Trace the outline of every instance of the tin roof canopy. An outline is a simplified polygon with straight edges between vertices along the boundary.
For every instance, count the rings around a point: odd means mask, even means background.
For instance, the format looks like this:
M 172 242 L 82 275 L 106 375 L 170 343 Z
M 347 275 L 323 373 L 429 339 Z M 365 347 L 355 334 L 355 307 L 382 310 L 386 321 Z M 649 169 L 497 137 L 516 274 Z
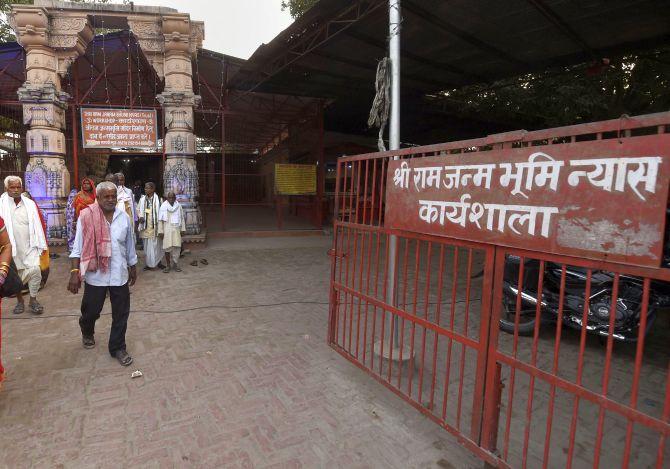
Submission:
M 508 0 L 402 0 L 402 33 L 401 42 L 403 113 L 407 117 L 403 123 L 403 138 L 412 139 L 417 143 L 446 138 L 427 134 L 428 129 L 451 128 L 455 136 L 469 136 L 504 130 L 496 124 L 469 121 L 431 107 L 422 97 L 442 91 L 478 83 L 487 83 L 557 66 L 597 62 L 603 58 L 670 44 L 670 9 L 666 0 Z M 237 89 L 328 98 L 336 100 L 327 113 L 327 122 L 342 131 L 353 132 L 364 130 L 374 91 L 376 65 L 387 53 L 388 21 L 388 0 L 321 0 L 268 44 L 262 45 L 231 79 L 231 85 Z

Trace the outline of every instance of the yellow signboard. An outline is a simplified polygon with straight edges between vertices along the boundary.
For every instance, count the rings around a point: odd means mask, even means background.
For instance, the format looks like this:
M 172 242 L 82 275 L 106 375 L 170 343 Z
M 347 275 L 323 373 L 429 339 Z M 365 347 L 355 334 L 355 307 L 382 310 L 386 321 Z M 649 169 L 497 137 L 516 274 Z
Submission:
M 275 193 L 279 195 L 305 195 L 316 194 L 316 165 L 284 164 L 275 164 Z

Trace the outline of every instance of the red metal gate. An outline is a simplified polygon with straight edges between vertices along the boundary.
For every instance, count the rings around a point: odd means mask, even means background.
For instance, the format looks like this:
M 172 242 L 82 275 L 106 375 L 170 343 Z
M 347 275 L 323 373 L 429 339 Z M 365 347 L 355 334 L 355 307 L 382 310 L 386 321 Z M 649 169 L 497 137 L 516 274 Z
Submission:
M 669 113 L 526 133 L 513 133 L 472 140 L 384 153 L 342 158 L 338 161 L 328 341 L 337 351 L 452 434 L 486 462 L 499 467 L 599 467 L 614 464 L 624 467 L 664 467 L 670 452 L 665 442 L 670 433 L 669 320 L 655 301 L 655 281 L 670 282 L 670 271 L 504 247 L 499 245 L 391 229 L 384 223 L 387 168 L 394 158 L 406 159 L 463 153 L 480 154 L 491 149 L 569 144 L 574 141 L 636 138 L 668 132 Z M 551 265 L 560 279 L 557 322 L 545 324 L 540 319 L 540 305 L 525 312 L 519 294 L 516 303 L 504 305 L 505 267 L 510 255 L 519 262 L 518 280 L 512 287 L 524 293 L 532 282 L 542 299 L 545 267 Z M 656 320 L 649 336 L 640 332 L 636 343 L 624 343 L 612 339 L 620 299 L 630 279 L 638 279 L 643 288 L 639 313 L 640 331 Z M 602 272 L 613 272 L 613 288 L 606 304 L 610 311 L 600 338 L 586 332 L 596 300 L 594 279 Z M 580 326 L 570 329 L 561 326 L 571 280 L 567 272 L 580 267 L 585 279 L 583 315 Z M 529 336 L 521 335 L 520 322 L 524 314 L 537 318 Z M 503 314 L 514 322 L 513 335 L 499 331 L 498 323 Z M 536 260 L 540 269 L 524 272 L 525 261 Z

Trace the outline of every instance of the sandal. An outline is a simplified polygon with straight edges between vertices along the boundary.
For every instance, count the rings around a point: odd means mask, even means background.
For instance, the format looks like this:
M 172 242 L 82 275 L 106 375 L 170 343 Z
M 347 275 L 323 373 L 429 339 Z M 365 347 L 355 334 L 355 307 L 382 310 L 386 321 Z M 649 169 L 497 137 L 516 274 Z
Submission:
M 189 263 L 191 264 L 188 265 L 195 266 L 197 267 L 198 266 L 198 262 L 199 261 L 195 260 Z
M 176 264 L 173 268 L 174 271 L 178 272 L 182 272 L 182 269 L 177 265 Z
M 39 315 L 43 313 L 44 312 L 44 308 L 38 301 L 29 304 L 30 310 L 32 314 Z
M 133 358 L 128 354 L 126 350 L 119 350 L 114 353 L 114 356 L 119 362 L 122 366 L 128 366 L 133 363 Z
M 13 314 L 22 314 L 25 310 L 25 304 L 23 303 L 17 303 L 17 304 L 13 310 Z
M 169 273 L 171 269 L 170 269 L 169 265 L 167 268 L 166 266 L 163 270 L 163 273 Z
M 200 262 L 204 265 L 208 265 L 208 261 L 207 260 L 203 258 L 203 259 L 200 260 Z

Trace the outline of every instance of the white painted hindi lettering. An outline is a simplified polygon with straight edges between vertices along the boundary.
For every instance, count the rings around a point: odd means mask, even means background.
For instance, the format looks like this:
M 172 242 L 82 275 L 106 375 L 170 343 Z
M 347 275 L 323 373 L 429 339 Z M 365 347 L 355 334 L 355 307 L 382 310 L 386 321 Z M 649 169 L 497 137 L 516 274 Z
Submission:
M 468 221 L 479 229 L 483 229 L 480 220 L 486 218 L 485 230 L 504 233 L 508 230 L 517 235 L 523 235 L 536 236 L 538 224 L 540 224 L 539 235 L 545 238 L 549 237 L 552 215 L 559 213 L 558 207 L 515 205 L 472 202 L 470 194 L 463 194 L 459 201 L 443 201 L 419 200 L 419 218 L 429 224 L 438 223 L 443 227 L 447 221 L 465 228 Z M 542 220 L 537 220 L 540 215 Z
M 647 200 L 638 188 L 639 183 L 644 183 L 643 190 L 650 193 L 655 193 L 658 168 L 662 161 L 661 157 L 635 157 L 633 158 L 610 158 L 575 160 L 570 161 L 570 167 L 578 167 L 593 166 L 591 170 L 573 170 L 568 178 L 568 183 L 574 187 L 578 186 L 581 178 L 586 178 L 590 184 L 609 192 L 613 191 L 624 192 L 628 185 L 641 200 Z M 629 169 L 629 165 L 637 165 L 636 169 Z
M 393 180 L 396 187 L 400 187 L 404 189 L 407 189 L 409 185 L 409 177 L 411 171 L 407 162 L 403 161 L 400 167 L 395 169 L 394 178 Z
M 556 161 L 547 154 L 542 152 L 537 152 L 530 155 L 527 162 L 513 163 L 500 163 L 499 167 L 505 170 L 505 174 L 500 177 L 500 184 L 504 187 L 508 187 L 513 180 L 514 184 L 511 195 L 521 195 L 528 199 L 528 195 L 521 190 L 522 186 L 526 191 L 530 191 L 534 185 L 538 187 L 544 187 L 549 180 L 549 188 L 555 192 L 558 187 L 558 180 L 560 173 L 560 168 L 565 165 L 563 161 Z
M 440 179 L 442 167 L 426 167 L 414 168 L 414 174 L 413 179 L 416 190 L 419 191 L 432 187 L 439 188 Z
M 475 165 L 444 166 L 444 170 L 443 187 L 447 189 L 455 189 L 461 187 L 466 187 L 471 184 L 478 187 L 484 187 L 490 189 L 492 173 L 496 166 L 495 164 L 477 164 Z

